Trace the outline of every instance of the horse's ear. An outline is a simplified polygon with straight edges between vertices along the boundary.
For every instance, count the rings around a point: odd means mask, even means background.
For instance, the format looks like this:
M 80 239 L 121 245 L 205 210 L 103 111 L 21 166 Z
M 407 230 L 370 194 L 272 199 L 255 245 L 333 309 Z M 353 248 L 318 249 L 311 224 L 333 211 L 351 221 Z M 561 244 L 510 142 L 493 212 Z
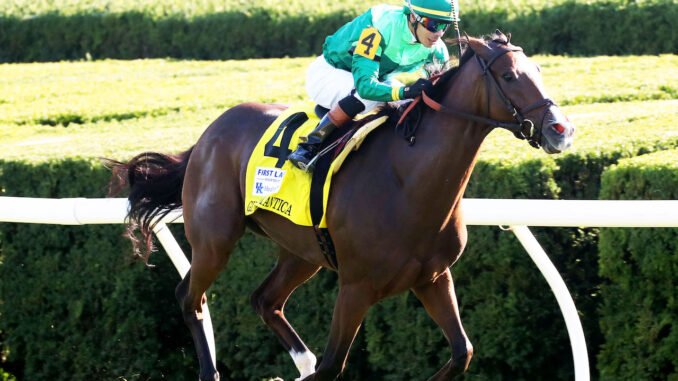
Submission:
M 468 41 L 468 47 L 469 47 L 478 55 L 483 58 L 485 58 L 489 55 L 491 50 L 489 46 L 483 41 L 485 40 L 474 38 L 468 38 L 467 43 Z
M 508 43 L 510 38 L 505 35 L 504 35 L 502 31 L 498 29 L 496 29 L 494 35 L 495 39 Z M 510 34 L 509 35 L 510 37 Z
M 466 45 L 467 46 L 470 39 L 470 38 L 466 32 L 464 32 L 463 31 L 464 35 L 459 37 L 460 38 L 453 38 L 445 39 L 445 42 L 451 45 L 458 45 L 463 49 L 461 50 L 465 51 L 464 45 Z
M 508 33 L 506 36 L 507 40 L 507 44 L 510 44 L 511 37 L 511 33 Z

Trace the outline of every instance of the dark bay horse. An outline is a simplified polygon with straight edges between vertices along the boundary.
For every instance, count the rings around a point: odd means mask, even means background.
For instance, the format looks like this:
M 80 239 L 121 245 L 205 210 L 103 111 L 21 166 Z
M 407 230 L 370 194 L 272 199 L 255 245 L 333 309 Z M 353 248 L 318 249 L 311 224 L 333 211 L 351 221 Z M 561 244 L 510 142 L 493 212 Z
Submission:
M 484 138 L 496 127 L 505 128 L 548 153 L 558 153 L 572 145 L 574 127 L 546 95 L 538 66 L 498 30 L 489 40 L 467 37 L 455 42 L 468 45 L 458 67 L 442 74 L 427 105 L 418 105 L 421 112 L 414 146 L 383 125 L 368 137 L 359 151 L 352 154 L 334 179 L 327 210 L 327 224 L 335 245 L 338 268 L 333 269 L 321 252 L 313 227 L 298 226 L 284 218 L 261 209 L 246 218 L 244 211 L 246 163 L 262 133 L 284 109 L 284 105 L 247 103 L 230 108 L 209 126 L 192 149 L 176 156 L 147 152 L 114 167 L 114 179 L 131 187 L 129 220 L 139 225 L 144 242 L 150 243 L 154 219 L 171 210 L 183 207 L 186 235 L 193 251 L 190 271 L 177 287 L 176 295 L 198 352 L 201 380 L 220 379 L 210 355 L 202 323 L 202 310 L 206 291 L 226 265 L 236 242 L 247 228 L 274 241 L 280 247 L 276 266 L 250 298 L 254 309 L 280 339 L 300 371 L 300 380 L 335 380 L 343 370 L 350 347 L 369 307 L 385 298 L 411 289 L 432 318 L 442 329 L 451 346 L 451 359 L 429 380 L 448 380 L 466 371 L 474 350 L 461 324 L 450 267 L 460 257 L 468 237 L 460 202 Z M 316 359 L 283 315 L 283 308 L 290 294 L 323 267 L 338 271 L 339 287 L 327 345 L 317 368 Z

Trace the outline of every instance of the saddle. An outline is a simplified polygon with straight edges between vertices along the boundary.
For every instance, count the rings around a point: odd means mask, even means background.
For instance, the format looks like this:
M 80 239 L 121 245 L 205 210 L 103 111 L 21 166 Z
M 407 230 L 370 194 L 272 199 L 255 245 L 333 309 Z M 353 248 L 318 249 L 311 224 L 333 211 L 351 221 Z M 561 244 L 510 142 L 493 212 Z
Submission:
M 301 137 L 313 130 L 327 109 L 314 105 L 308 104 L 292 107 L 281 114 L 264 133 L 252 153 L 248 162 L 246 181 L 245 214 L 250 215 L 258 209 L 265 209 L 283 216 L 299 225 L 326 228 L 325 214 L 332 176 L 338 171 L 350 152 L 358 148 L 367 135 L 386 120 L 388 116 L 366 119 L 367 123 L 355 122 L 334 131 L 324 142 L 320 150 L 321 156 L 312 175 L 300 170 L 287 161 L 287 156 L 296 149 Z

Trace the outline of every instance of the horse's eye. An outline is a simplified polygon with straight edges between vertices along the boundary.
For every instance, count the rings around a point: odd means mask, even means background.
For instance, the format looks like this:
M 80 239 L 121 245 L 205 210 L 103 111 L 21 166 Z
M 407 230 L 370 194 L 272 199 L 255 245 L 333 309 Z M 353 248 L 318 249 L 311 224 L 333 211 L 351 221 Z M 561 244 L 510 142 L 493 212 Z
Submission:
M 508 82 L 513 81 L 511 80 L 515 79 L 515 78 L 511 72 L 505 72 L 507 73 L 503 73 L 502 76 L 503 79 Z

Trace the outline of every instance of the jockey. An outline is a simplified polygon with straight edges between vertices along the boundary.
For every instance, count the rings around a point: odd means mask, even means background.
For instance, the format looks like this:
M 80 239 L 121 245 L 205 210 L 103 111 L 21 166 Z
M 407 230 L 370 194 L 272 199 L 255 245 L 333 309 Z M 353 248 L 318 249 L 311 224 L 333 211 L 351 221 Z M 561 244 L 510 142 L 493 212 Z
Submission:
M 353 119 L 357 114 L 369 111 L 386 102 L 415 98 L 432 85 L 428 79 L 421 78 L 411 85 L 405 86 L 391 76 L 399 73 L 412 72 L 427 64 L 447 65 L 449 58 L 448 50 L 441 38 L 455 18 L 452 0 L 405 0 L 405 6 L 377 5 L 343 26 L 334 34 L 326 38 L 323 48 L 323 54 L 314 60 L 307 71 L 306 90 L 313 101 L 329 110 L 316 127 L 288 158 L 296 166 L 311 173 L 313 166 L 306 166 L 316 155 L 322 142 L 332 131 Z

